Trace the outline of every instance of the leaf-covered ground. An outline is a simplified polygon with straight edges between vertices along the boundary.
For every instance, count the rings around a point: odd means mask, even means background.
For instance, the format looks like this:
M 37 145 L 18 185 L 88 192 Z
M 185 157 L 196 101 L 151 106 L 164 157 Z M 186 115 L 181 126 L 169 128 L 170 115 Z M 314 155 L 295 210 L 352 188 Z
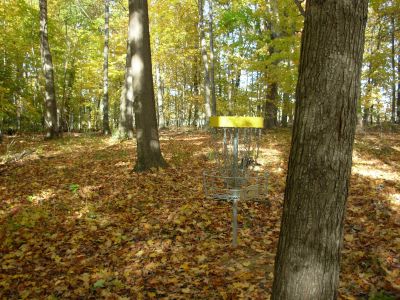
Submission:
M 287 129 L 268 133 L 263 139 L 261 161 L 270 174 L 269 196 L 272 206 L 254 203 L 241 203 L 239 214 L 239 245 L 235 250 L 231 246 L 231 207 L 229 203 L 208 200 L 203 196 L 202 171 L 212 167 L 209 160 L 210 140 L 207 134 L 196 132 L 163 132 L 161 137 L 164 154 L 170 164 L 168 169 L 137 174 L 132 172 L 135 156 L 135 143 L 131 141 L 119 142 L 112 139 L 93 135 L 71 135 L 59 140 L 43 142 L 39 136 L 8 137 L 0 148 L 0 298 L 5 299 L 194 299 L 268 299 L 271 291 L 274 258 L 278 235 L 291 133 Z M 355 146 L 353 172 L 346 219 L 340 290 L 341 299 L 397 299 L 400 286 L 400 134 L 359 134 Z

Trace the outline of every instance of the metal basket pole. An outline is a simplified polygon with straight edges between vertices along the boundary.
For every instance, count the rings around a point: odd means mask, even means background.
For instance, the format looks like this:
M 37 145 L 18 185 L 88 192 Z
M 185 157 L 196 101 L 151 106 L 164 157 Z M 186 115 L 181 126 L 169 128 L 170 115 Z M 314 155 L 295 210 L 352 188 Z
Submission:
M 238 215 L 237 210 L 238 206 L 238 202 L 240 198 L 240 191 L 239 189 L 235 189 L 234 191 L 233 189 L 232 206 L 232 245 L 233 247 L 237 247 L 237 240 L 238 226 L 237 217 Z

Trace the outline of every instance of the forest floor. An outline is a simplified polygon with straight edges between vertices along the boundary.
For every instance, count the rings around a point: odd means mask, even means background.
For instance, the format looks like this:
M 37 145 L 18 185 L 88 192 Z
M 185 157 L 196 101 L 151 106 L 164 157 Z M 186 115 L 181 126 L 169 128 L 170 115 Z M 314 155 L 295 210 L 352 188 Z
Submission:
M 261 162 L 270 174 L 269 187 L 270 206 L 260 203 L 240 203 L 239 208 L 239 245 L 235 250 L 231 246 L 231 204 L 224 202 L 209 200 L 204 197 L 202 182 L 202 170 L 213 168 L 209 159 L 210 139 L 206 133 L 168 131 L 161 134 L 162 149 L 170 167 L 166 169 L 138 174 L 132 172 L 135 159 L 135 141 L 121 142 L 96 135 L 72 134 L 55 141 L 43 141 L 41 136 L 7 137 L 0 150 L 0 299 L 160 299 L 268 299 L 271 291 L 275 251 L 277 243 L 290 142 L 290 130 L 269 131 L 263 138 Z M 350 192 L 347 208 L 344 245 L 342 257 L 339 295 L 341 299 L 396 299 L 400 292 L 400 134 L 386 133 L 364 133 L 357 135 Z

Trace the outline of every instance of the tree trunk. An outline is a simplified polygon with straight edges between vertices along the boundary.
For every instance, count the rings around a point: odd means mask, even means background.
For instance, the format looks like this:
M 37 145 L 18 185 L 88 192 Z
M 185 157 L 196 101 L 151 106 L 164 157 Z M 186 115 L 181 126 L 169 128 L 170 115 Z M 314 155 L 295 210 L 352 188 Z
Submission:
M 109 0 L 104 0 L 105 10 L 104 9 L 105 14 L 104 41 L 104 47 L 103 56 L 104 60 L 103 71 L 103 100 L 102 105 L 103 119 L 102 130 L 105 135 L 110 135 L 109 116 L 109 104 L 108 81 L 108 63 L 109 41 Z
M 119 130 L 119 138 L 124 139 L 128 138 L 130 139 L 134 137 L 133 122 L 133 97 L 132 74 L 132 67 L 131 69 L 132 58 L 130 46 L 130 40 L 133 30 L 133 19 L 131 20 L 132 15 L 130 15 L 128 29 L 128 35 L 127 50 L 126 61 L 125 80 L 121 95 L 120 102 L 120 107 Z
M 393 15 L 391 18 L 391 57 L 392 77 L 392 93 L 391 122 L 394 123 L 396 122 L 396 69 L 395 54 L 396 56 L 395 49 L 395 21 Z
M 46 139 L 50 139 L 58 137 L 59 135 L 57 123 L 57 107 L 55 91 L 54 78 L 53 64 L 52 59 L 50 48 L 48 41 L 47 20 L 47 0 L 39 0 L 40 18 L 40 44 L 42 64 L 43 71 L 45 79 L 45 116 L 44 116 L 46 132 Z
M 66 128 L 65 123 L 66 125 L 65 116 L 65 110 L 67 94 L 67 82 L 68 78 L 67 78 L 69 59 L 71 55 L 70 52 L 70 45 L 68 35 L 68 25 L 66 21 L 65 23 L 65 38 L 67 47 L 66 52 L 65 58 L 64 59 L 63 78 L 62 93 L 62 97 L 61 104 L 59 110 L 59 120 L 58 122 L 60 135 L 61 133 L 62 135 Z
M 352 163 L 352 151 L 355 132 L 357 101 L 359 97 L 361 69 L 368 0 L 308 0 L 306 4 L 306 14 L 302 38 L 299 76 L 296 91 L 296 104 L 293 134 L 285 193 L 283 215 L 276 259 L 272 299 L 336 299 L 339 279 L 339 264 L 343 235 L 344 215 Z
M 135 167 L 135 171 L 144 171 L 154 167 L 156 168 L 166 166 L 166 163 L 162 156 L 160 147 L 156 115 L 153 82 L 151 56 L 149 27 L 148 6 L 147 0 L 129 0 L 129 13 L 132 20 L 133 28 L 136 28 L 131 37 L 130 48 L 132 56 L 132 75 L 133 93 L 135 109 L 136 132 L 137 146 L 137 161 Z
M 397 58 L 398 58 L 398 63 L 397 70 L 398 74 L 397 81 L 397 123 L 400 124 L 400 53 Z
M 363 121 L 362 119 L 363 127 L 368 127 L 369 123 L 370 114 L 371 108 L 371 103 L 364 103 L 363 116 Z M 366 91 L 367 96 L 370 92 L 370 91 L 372 84 L 372 79 L 369 77 L 368 76 Z M 369 70 L 371 70 L 371 64 L 369 64 Z
M 370 115 L 370 107 L 364 107 L 363 114 L 363 127 L 368 127 L 369 123 Z
M 276 127 L 278 124 L 277 120 L 278 106 L 277 108 L 278 100 L 278 84 L 276 80 L 273 75 L 269 74 L 267 76 L 268 87 L 267 90 L 265 107 L 264 116 L 264 129 L 270 129 Z M 270 19 L 268 23 L 267 21 L 266 27 L 269 31 L 271 42 L 278 38 L 280 34 L 279 29 L 277 25 L 279 19 L 277 3 L 277 0 L 270 1 L 266 1 L 269 2 L 271 10 L 270 13 Z M 273 46 L 269 46 L 268 49 L 269 55 L 272 56 L 278 52 Z M 280 61 L 276 61 L 272 64 L 277 65 Z M 268 65 L 267 67 L 267 73 L 268 71 Z
M 198 0 L 199 20 L 198 28 L 199 28 L 201 47 L 201 53 L 204 69 L 204 76 L 205 110 L 205 115 L 206 119 L 205 121 L 208 127 L 209 119 L 211 115 L 210 96 L 211 96 L 209 71 L 208 58 L 206 48 L 206 44 L 204 28 L 204 14 L 203 10 L 204 0 Z
M 290 111 L 290 98 L 289 94 L 285 93 L 283 96 L 283 101 L 282 114 L 282 118 L 281 123 L 282 127 L 286 128 L 288 125 L 288 116 L 291 112 Z
M 264 115 L 264 127 L 265 129 L 269 129 L 273 128 L 277 126 L 277 114 L 278 110 L 276 104 L 278 96 L 278 87 L 276 82 L 274 82 L 268 85 L 266 99 Z
M 200 99 L 199 79 L 199 69 L 198 60 L 196 59 L 195 67 L 194 71 L 193 88 L 194 93 L 195 97 L 194 109 L 192 125 L 193 127 L 197 128 L 198 124 L 199 114 L 199 108 L 200 104 L 198 99 Z
M 211 115 L 214 116 L 216 115 L 216 109 L 217 105 L 216 100 L 215 77 L 214 58 L 214 46 L 213 25 L 213 0 L 208 0 L 209 6 L 209 23 L 210 45 L 210 75 L 211 97 Z
M 157 91 L 158 120 L 158 127 L 160 128 L 164 128 L 165 126 L 164 113 L 163 101 L 164 95 L 164 86 L 162 78 L 161 70 L 159 66 L 157 66 L 156 71 Z

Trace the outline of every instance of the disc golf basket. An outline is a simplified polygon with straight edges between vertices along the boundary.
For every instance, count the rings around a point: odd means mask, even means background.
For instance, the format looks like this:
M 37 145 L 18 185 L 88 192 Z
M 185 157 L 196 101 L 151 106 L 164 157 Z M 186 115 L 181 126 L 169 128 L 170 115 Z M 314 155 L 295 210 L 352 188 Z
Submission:
M 237 232 L 238 228 L 237 219 L 237 209 L 239 201 L 252 201 L 268 203 L 267 196 L 268 173 L 257 170 L 260 165 L 257 161 L 259 154 L 259 145 L 263 123 L 263 118 L 257 117 L 233 117 L 218 116 L 210 118 L 210 127 L 213 128 L 213 142 L 214 150 L 211 157 L 216 160 L 216 167 L 211 170 L 203 171 L 203 184 L 206 197 L 212 199 L 232 202 L 232 243 L 234 247 L 237 246 Z

